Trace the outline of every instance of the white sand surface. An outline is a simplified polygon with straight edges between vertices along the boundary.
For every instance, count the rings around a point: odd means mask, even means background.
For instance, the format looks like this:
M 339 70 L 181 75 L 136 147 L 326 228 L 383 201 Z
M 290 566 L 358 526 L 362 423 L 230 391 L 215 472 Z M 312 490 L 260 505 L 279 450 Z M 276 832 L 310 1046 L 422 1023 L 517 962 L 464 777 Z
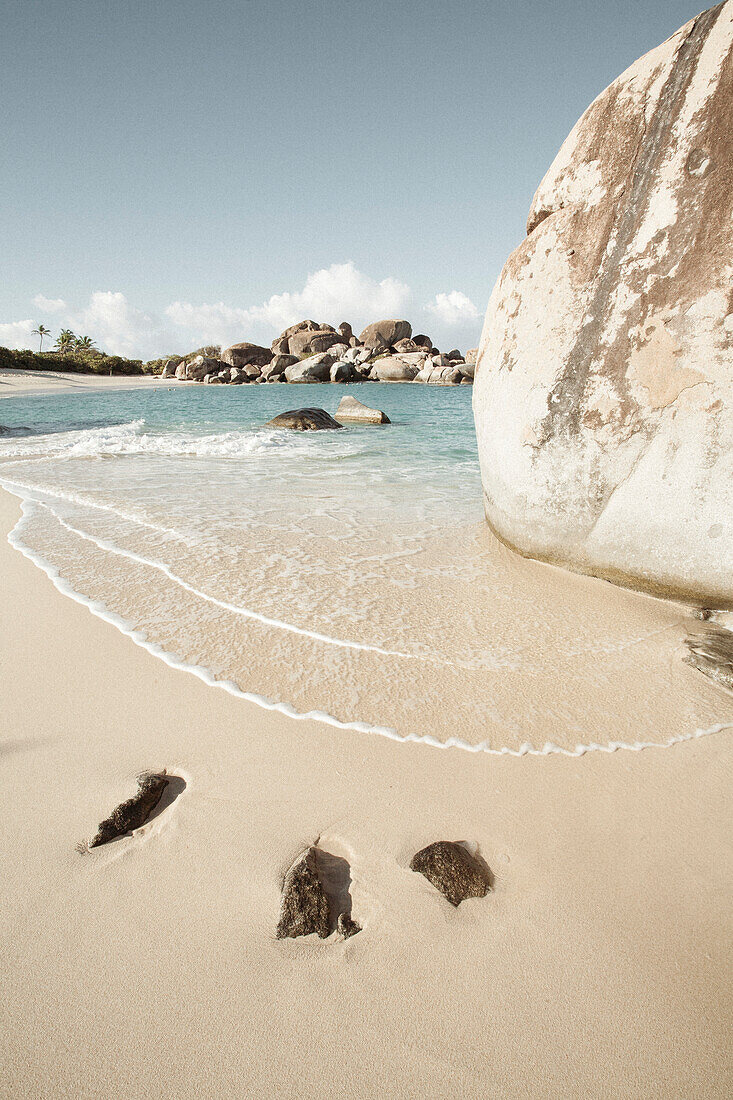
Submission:
M 57 590 L 46 576 L 5 541 L 20 512 L 17 499 L 0 496 L 0 675 L 3 724 L 0 733 L 0 1047 L 3 1053 L 0 1095 L 7 1098 L 322 1097 L 728 1097 L 733 1089 L 731 934 L 733 930 L 733 729 L 662 749 L 509 758 L 398 742 L 270 713 L 167 666 Z M 296 855 L 319 836 L 323 847 L 351 863 L 353 914 L 364 929 L 349 940 L 275 940 L 281 878 Z M 415 850 L 438 838 L 475 843 L 496 876 L 494 892 L 453 909 L 408 863 Z M 134 787 L 137 772 L 166 767 L 188 783 L 177 800 L 135 835 L 83 855 L 75 849 Z M 646 688 L 630 661 L 624 727 Z M 719 691 L 721 716 L 730 714 L 730 695 Z
M 85 374 L 65 371 L 47 370 L 40 371 L 0 368 L 0 398 L 28 394 L 58 392 L 88 392 L 95 389 L 113 389 L 142 387 L 151 388 L 186 384 L 174 379 L 164 379 L 154 376 L 137 376 Z

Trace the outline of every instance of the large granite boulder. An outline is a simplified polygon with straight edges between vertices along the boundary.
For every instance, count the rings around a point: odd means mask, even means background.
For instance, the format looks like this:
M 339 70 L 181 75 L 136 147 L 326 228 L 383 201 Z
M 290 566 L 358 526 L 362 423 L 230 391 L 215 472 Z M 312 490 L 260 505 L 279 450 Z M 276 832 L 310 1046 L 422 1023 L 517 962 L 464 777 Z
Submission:
M 387 356 L 376 361 L 371 369 L 369 377 L 378 381 L 402 382 L 411 381 L 415 378 L 418 372 L 417 365 L 405 362 L 403 358 L 399 358 L 395 356 Z
M 278 337 L 272 343 L 271 348 L 274 354 L 290 354 L 289 340 L 290 336 L 303 331 L 316 331 L 322 328 L 320 324 L 312 320 L 304 320 L 293 325 L 288 328 Z
M 489 302 L 477 363 L 474 406 L 487 518 L 499 537 L 521 553 L 664 595 L 720 607 L 733 604 L 733 301 L 730 296 L 733 240 L 733 0 L 702 13 L 624 73 L 587 109 L 565 142 L 534 197 L 528 220 L 528 237 L 508 259 Z
M 286 367 L 284 373 L 286 380 L 291 383 L 317 383 L 330 381 L 330 368 L 336 359 L 327 352 L 315 355 Z
M 467 350 L 465 357 L 466 364 L 475 364 L 477 360 L 478 354 L 478 348 L 472 348 Z
M 318 354 L 326 351 L 334 345 L 344 343 L 341 335 L 328 328 L 322 328 L 315 331 L 305 330 L 297 332 L 289 337 L 289 348 L 290 354 L 298 356 L 306 354 Z
M 390 424 L 391 422 L 388 416 L 381 410 L 370 408 L 351 396 L 346 396 L 341 399 L 336 412 L 336 419 L 340 421 L 376 424 Z
M 406 320 L 388 319 L 372 323 L 363 330 L 359 338 L 360 342 L 369 348 L 380 349 L 386 349 L 395 345 L 398 341 L 410 338 L 412 331 L 410 323 Z
M 226 348 L 221 354 L 221 360 L 231 366 L 243 367 L 249 365 L 263 366 L 271 361 L 273 354 L 271 349 L 247 342 L 242 342 Z
M 315 408 L 304 408 L 296 410 L 292 410 L 280 414 L 268 422 L 267 426 L 275 428 L 284 428 L 301 431 L 340 429 L 341 425 L 323 409 Z
M 223 365 L 223 361 L 214 358 L 198 355 L 186 363 L 186 379 L 190 381 L 203 381 L 206 374 L 221 372 Z

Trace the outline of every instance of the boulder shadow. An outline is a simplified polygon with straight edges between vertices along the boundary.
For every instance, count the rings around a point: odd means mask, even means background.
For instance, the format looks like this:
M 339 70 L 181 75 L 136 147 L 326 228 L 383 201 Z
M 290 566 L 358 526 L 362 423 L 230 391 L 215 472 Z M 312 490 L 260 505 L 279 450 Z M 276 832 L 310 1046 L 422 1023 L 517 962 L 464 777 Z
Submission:
M 319 881 L 328 901 L 329 911 L 329 932 L 335 931 L 341 916 L 350 921 L 352 912 L 352 900 L 350 892 L 351 881 L 350 865 L 346 859 L 334 855 L 320 848 L 316 848 L 316 867 Z

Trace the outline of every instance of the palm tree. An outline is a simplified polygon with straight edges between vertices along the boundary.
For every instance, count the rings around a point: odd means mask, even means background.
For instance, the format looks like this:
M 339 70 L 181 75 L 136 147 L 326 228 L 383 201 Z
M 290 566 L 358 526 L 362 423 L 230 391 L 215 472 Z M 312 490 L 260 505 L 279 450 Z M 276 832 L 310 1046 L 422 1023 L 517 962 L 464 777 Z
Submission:
M 57 338 L 56 343 L 56 347 L 59 352 L 64 353 L 68 351 L 75 345 L 76 337 L 72 330 L 68 329 L 63 329 Z
M 42 351 L 42 345 L 44 336 L 50 335 L 51 330 L 47 328 L 42 324 L 39 324 L 37 329 L 33 330 L 32 335 L 39 335 L 40 340 L 39 343 L 39 355 Z
M 93 349 L 97 346 L 90 336 L 85 336 L 81 337 L 76 337 L 74 347 L 81 350 L 88 350 Z

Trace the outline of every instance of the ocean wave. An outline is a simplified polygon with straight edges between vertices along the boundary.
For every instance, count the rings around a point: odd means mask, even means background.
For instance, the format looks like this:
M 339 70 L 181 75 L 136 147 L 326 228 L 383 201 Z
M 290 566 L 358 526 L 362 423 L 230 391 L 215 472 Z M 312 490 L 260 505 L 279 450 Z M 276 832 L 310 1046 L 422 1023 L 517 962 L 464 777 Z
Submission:
M 238 458 L 283 450 L 294 454 L 312 451 L 313 441 L 290 432 L 265 428 L 231 430 L 207 434 L 171 429 L 163 431 L 147 426 L 145 419 L 137 419 L 127 423 L 98 426 L 92 428 L 21 437 L 4 435 L 0 443 L 0 457 L 15 458 L 43 456 L 65 459 L 133 455 L 152 455 L 166 457 L 207 457 Z

